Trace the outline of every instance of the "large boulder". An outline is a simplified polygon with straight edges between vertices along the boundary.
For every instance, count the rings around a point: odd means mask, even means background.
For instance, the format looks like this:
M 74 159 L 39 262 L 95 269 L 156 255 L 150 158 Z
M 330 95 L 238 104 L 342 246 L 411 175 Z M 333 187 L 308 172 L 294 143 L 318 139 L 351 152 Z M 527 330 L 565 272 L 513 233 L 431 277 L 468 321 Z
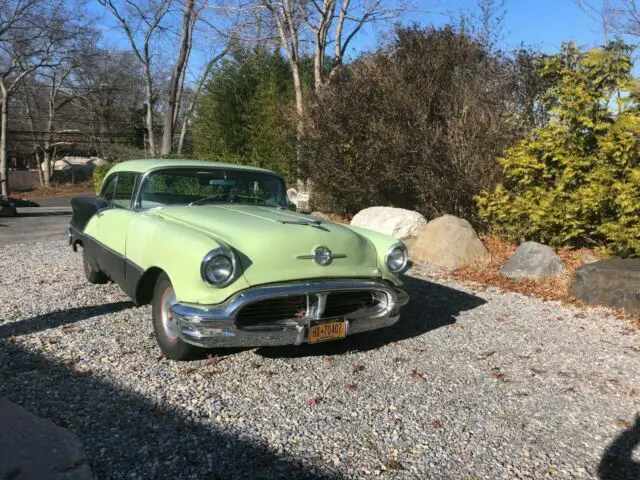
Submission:
M 450 215 L 444 215 L 433 220 L 419 228 L 412 238 L 405 242 L 409 250 L 410 258 L 414 261 L 430 262 L 443 267 L 453 269 L 479 260 L 487 256 L 489 252 L 479 238 L 470 223 L 463 219 Z
M 86 454 L 77 436 L 67 429 L 57 426 L 49 420 L 35 416 L 25 409 L 0 397 L 0 479 L 36 479 L 67 480 L 90 480 L 94 478 L 90 468 Z
M 351 225 L 369 229 L 392 236 L 399 240 L 404 240 L 408 238 L 417 231 L 420 226 L 426 223 L 425 219 L 420 213 L 404 209 L 391 207 L 376 206 L 364 209 L 357 213 L 351 221 Z
M 516 250 L 514 254 L 504 266 L 500 269 L 500 275 L 512 279 L 527 279 L 538 280 L 566 272 L 567 270 L 566 266 L 562 260 L 550 247 L 536 242 L 529 241 L 520 245 Z
M 573 293 L 575 297 L 590 303 L 625 309 L 632 313 L 640 313 L 640 258 L 636 259 L 617 259 L 605 260 L 581 266 L 576 269 L 573 284 Z

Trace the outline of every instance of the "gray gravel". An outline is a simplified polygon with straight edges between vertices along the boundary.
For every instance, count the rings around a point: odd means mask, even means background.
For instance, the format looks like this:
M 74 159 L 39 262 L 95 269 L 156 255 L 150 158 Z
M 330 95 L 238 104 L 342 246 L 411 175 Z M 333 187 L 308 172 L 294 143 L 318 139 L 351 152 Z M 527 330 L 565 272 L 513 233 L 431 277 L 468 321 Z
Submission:
M 519 295 L 443 281 L 425 266 L 416 266 L 406 284 L 413 302 L 398 326 L 325 345 L 220 352 L 208 359 L 179 364 L 162 358 L 153 338 L 149 307 L 135 308 L 116 285 L 91 286 L 83 279 L 80 254 L 75 254 L 62 242 L 0 246 L 0 395 L 73 431 L 82 439 L 97 478 L 435 478 L 439 479 L 554 478 L 599 478 L 635 479 L 640 478 L 640 423 L 633 425 L 640 410 L 640 335 L 601 309 L 578 309 Z

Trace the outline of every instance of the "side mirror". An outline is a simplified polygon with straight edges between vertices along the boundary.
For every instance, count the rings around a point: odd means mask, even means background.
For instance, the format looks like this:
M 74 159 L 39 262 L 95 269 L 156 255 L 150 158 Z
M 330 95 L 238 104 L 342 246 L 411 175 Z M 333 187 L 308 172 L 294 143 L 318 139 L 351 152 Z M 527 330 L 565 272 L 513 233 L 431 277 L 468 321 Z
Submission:
M 297 210 L 297 206 L 296 204 L 292 202 L 288 202 L 288 210 L 296 212 Z

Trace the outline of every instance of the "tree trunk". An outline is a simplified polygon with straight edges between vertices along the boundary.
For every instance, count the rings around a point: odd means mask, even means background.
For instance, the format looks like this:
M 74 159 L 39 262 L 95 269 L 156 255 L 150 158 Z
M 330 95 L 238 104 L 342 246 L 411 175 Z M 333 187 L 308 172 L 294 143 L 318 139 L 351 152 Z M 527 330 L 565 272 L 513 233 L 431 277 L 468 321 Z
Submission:
M 153 94 L 152 81 L 151 77 L 150 72 L 147 71 L 146 76 L 147 76 L 146 93 L 147 106 L 146 113 L 146 121 L 148 133 L 148 143 L 149 153 L 151 156 L 155 155 L 156 150 L 155 145 L 155 141 L 153 127 Z
M 299 174 L 302 157 L 301 150 L 301 144 L 304 133 L 304 101 L 303 97 L 302 84 L 300 76 L 299 66 L 297 62 L 290 62 L 294 84 L 296 104 L 296 158 L 297 164 L 296 168 Z
M 195 0 L 186 0 L 183 15 L 179 54 L 175 64 L 169 84 L 168 95 L 165 107 L 164 116 L 164 126 L 161 153 L 164 155 L 170 154 L 172 150 L 172 146 L 174 126 L 174 115 L 176 108 L 177 95 L 183 70 L 185 68 L 188 56 L 188 49 L 191 25 L 192 25 L 191 17 L 195 4 Z
M 37 146 L 34 146 L 34 154 L 36 161 L 38 175 L 40 187 L 44 187 L 45 185 L 44 172 L 43 173 L 41 159 L 38 151 Z
M 225 56 L 228 50 L 228 46 L 223 51 L 210 60 L 206 65 L 200 75 L 197 82 L 193 97 L 185 112 L 183 120 L 177 149 L 177 153 L 181 154 L 184 146 L 184 142 L 189 122 L 192 116 L 194 108 L 197 103 L 200 93 L 213 67 L 219 60 Z
M 0 185 L 1 189 L 0 192 L 3 197 L 8 197 L 9 193 L 8 174 L 7 151 L 7 135 L 8 113 L 8 95 L 6 90 L 3 85 L 2 91 L 3 95 L 1 106 L 0 135 Z
M 46 146 L 45 146 L 43 158 L 44 171 L 43 174 L 45 187 L 50 187 L 51 183 L 52 173 L 51 150 Z

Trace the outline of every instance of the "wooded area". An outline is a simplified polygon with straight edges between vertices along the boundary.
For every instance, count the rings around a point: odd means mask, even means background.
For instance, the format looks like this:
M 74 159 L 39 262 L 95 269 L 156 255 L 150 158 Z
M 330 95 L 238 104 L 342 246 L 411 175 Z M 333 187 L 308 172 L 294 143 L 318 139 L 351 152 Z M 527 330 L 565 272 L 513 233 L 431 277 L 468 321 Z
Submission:
M 475 9 L 440 27 L 407 23 L 412 14 L 431 5 L 424 1 L 346 0 L 286 0 L 224 1 L 170 0 L 97 0 L 92 9 L 77 0 L 0 0 L 0 84 L 2 111 L 0 154 L 2 195 L 8 196 L 7 169 L 29 163 L 38 167 L 42 186 L 51 183 L 54 160 L 67 155 L 97 156 L 111 162 L 150 156 L 194 157 L 260 166 L 279 171 L 291 185 L 313 190 L 314 207 L 348 216 L 369 205 L 392 205 L 419 211 L 428 217 L 450 212 L 515 238 L 535 237 L 550 242 L 623 242 L 625 252 L 640 250 L 640 246 L 622 237 L 636 235 L 628 224 L 637 212 L 639 142 L 631 141 L 624 152 L 604 152 L 616 137 L 637 138 L 637 79 L 633 74 L 633 49 L 618 38 L 635 39 L 640 35 L 640 4 L 634 0 L 574 1 L 602 26 L 603 48 L 589 51 L 568 43 L 556 56 L 525 45 L 509 52 L 499 48 L 506 5 L 502 0 L 477 0 Z M 557 178 L 565 178 L 571 190 L 591 194 L 582 185 L 621 193 L 611 204 L 598 197 L 588 212 L 565 205 L 578 199 L 549 193 Z M 572 216 L 550 211 L 539 218 L 556 219 L 554 226 L 544 225 L 519 196 L 545 197 L 551 205 L 562 205 Z M 372 25 L 379 34 L 377 45 L 349 50 Z M 105 24 L 122 39 L 117 46 L 104 40 Z M 543 142 L 544 135 L 563 140 L 561 145 Z M 606 220 L 593 213 L 599 210 L 609 212 Z M 531 178 L 536 178 L 538 190 L 532 190 Z

